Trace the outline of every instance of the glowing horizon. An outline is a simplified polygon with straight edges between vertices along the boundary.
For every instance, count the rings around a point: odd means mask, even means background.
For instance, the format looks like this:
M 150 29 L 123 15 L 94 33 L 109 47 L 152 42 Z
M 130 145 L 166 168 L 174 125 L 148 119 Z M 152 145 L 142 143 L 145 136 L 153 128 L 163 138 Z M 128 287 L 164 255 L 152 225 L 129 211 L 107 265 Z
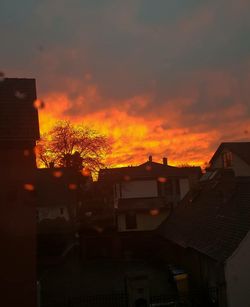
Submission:
M 250 2 L 246 0 L 229 1 L 225 0 L 210 1 L 206 0 L 194 1 L 154 1 L 146 0 L 120 1 L 116 0 L 98 1 L 83 0 L 75 1 L 60 0 L 60 5 L 55 1 L 27 1 L 16 3 L 14 12 L 11 2 L 7 0 L 0 13 L 2 25 L 1 58 L 0 76 L 13 77 L 30 77 L 36 79 L 38 99 L 44 100 L 46 107 L 40 111 L 40 127 L 42 132 L 49 128 L 56 120 L 67 119 L 74 123 L 83 122 L 110 137 L 114 140 L 113 152 L 107 159 L 107 166 L 130 165 L 142 163 L 151 154 L 156 162 L 167 156 L 171 166 L 186 163 L 200 165 L 208 161 L 221 142 L 230 141 L 250 141 L 250 136 L 250 62 L 249 43 L 250 21 L 249 16 Z M 10 15 L 12 27 L 5 27 L 10 24 Z
M 49 131 L 58 120 L 68 120 L 75 124 L 84 124 L 94 129 L 112 139 L 112 152 L 106 157 L 105 164 L 108 167 L 118 167 L 141 164 L 147 160 L 149 155 L 153 155 L 153 161 L 162 163 L 162 158 L 167 157 L 170 165 L 176 166 L 181 165 L 189 165 L 202 166 L 210 160 L 213 152 L 207 148 L 207 144 L 214 134 L 201 133 L 189 134 L 185 128 L 173 129 L 167 133 L 165 130 L 160 128 L 162 121 L 161 119 L 149 119 L 129 115 L 125 112 L 112 108 L 108 110 L 93 113 L 82 118 L 76 116 L 72 118 L 64 115 L 64 109 L 70 105 L 65 96 L 58 95 L 56 100 L 54 93 L 51 98 L 47 96 L 45 108 L 39 111 L 39 118 L 41 134 Z M 189 146 L 196 142 L 196 146 Z M 195 147 L 199 145 L 199 150 Z

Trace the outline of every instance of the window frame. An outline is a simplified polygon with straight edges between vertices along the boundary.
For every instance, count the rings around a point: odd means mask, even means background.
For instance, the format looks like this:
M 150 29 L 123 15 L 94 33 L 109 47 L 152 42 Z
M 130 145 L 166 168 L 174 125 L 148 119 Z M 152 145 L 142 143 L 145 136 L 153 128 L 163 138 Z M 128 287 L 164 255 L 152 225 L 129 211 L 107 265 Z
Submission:
M 130 211 L 125 214 L 125 228 L 128 230 L 137 229 L 137 217 L 136 212 L 132 211 Z
M 233 155 L 231 151 L 226 151 L 222 153 L 222 160 L 223 168 L 229 168 L 233 166 Z

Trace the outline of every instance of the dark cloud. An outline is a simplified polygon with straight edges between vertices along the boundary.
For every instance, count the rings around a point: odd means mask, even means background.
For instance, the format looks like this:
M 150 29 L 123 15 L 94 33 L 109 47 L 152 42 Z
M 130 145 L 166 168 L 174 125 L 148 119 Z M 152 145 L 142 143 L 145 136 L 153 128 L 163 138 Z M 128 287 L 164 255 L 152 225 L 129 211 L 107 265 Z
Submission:
M 16 1 L 2 0 L 0 4 L 1 70 L 7 76 L 36 77 L 39 95 L 45 97 L 59 93 L 65 96 L 70 101 L 62 114 L 72 117 L 84 116 L 104 110 L 115 108 L 135 118 L 161 119 L 153 128 L 155 133 L 164 133 L 177 128 L 188 133 L 208 132 L 216 129 L 220 132 L 218 137 L 243 139 L 248 137 L 244 127 L 235 128 L 237 132 L 223 132 L 223 127 L 234 127 L 233 122 L 245 123 L 250 114 L 249 91 L 250 71 L 250 42 L 249 38 L 250 24 L 249 18 L 250 4 L 248 0 L 192 0 L 188 1 L 114 0 L 101 1 L 97 0 L 53 0 L 36 1 L 30 0 Z

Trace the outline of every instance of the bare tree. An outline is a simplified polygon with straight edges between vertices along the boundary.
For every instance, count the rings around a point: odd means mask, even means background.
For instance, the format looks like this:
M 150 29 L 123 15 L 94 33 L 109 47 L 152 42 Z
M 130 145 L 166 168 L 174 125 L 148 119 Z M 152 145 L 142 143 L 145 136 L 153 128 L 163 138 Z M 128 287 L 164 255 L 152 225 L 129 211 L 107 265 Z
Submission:
M 104 166 L 103 161 L 105 157 L 111 150 L 111 142 L 109 138 L 86 126 L 80 125 L 74 125 L 67 121 L 59 121 L 50 131 L 43 136 L 37 146 L 37 155 L 39 163 L 48 168 L 51 162 L 58 167 L 73 167 L 79 169 L 84 167 L 87 168 L 93 172 L 96 172 L 99 168 Z

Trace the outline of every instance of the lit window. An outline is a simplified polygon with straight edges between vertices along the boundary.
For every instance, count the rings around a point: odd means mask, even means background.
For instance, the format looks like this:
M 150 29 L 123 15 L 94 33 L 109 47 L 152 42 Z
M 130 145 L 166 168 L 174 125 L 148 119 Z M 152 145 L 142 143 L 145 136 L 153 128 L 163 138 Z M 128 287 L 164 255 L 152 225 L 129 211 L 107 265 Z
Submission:
M 223 167 L 225 168 L 232 167 L 232 158 L 233 160 L 232 153 L 230 152 L 224 152 L 222 157 L 223 161 Z

